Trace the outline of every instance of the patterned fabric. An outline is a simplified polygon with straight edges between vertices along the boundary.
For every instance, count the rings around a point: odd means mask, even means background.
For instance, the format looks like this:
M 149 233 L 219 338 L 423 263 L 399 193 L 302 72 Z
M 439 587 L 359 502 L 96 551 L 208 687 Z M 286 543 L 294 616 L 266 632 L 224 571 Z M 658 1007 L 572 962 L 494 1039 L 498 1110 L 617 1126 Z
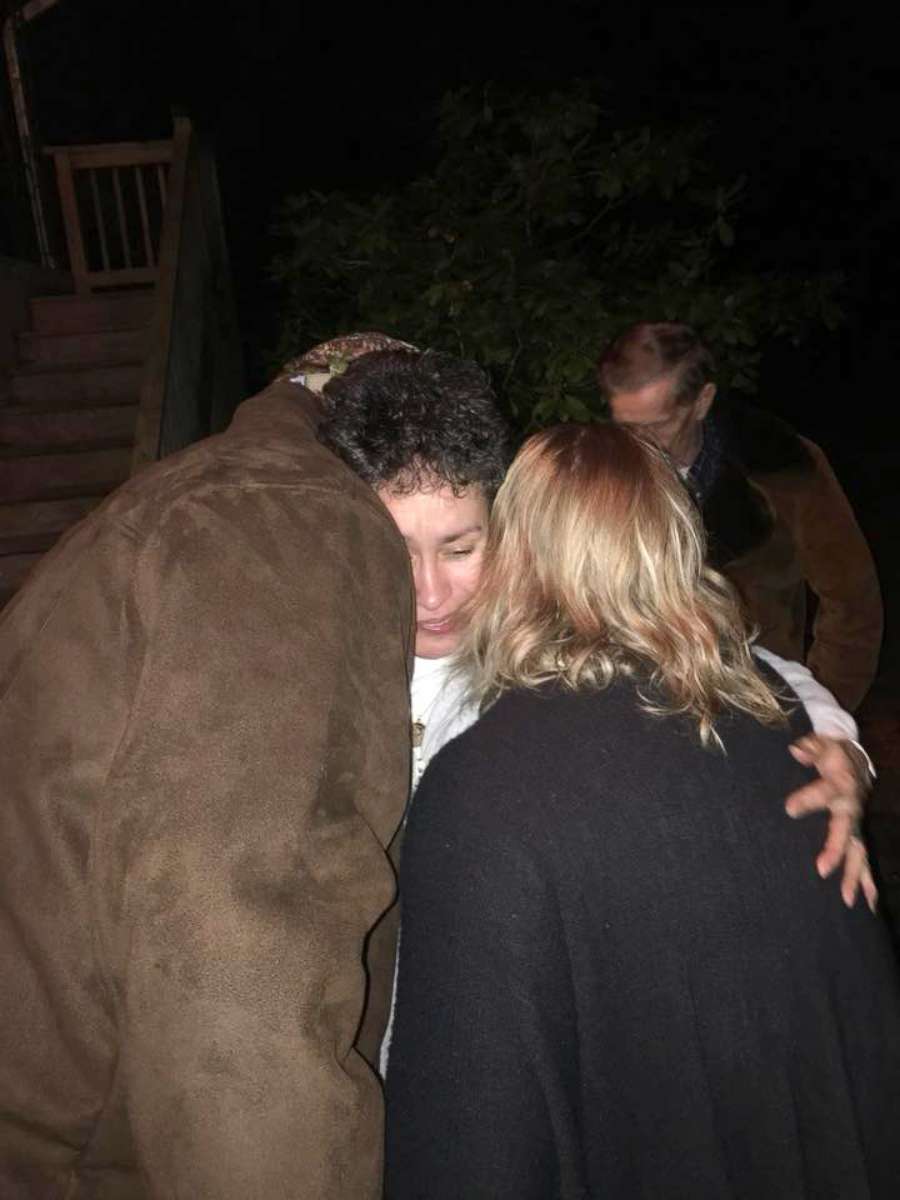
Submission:
M 343 373 L 351 361 L 367 353 L 389 350 L 400 350 L 417 351 L 416 347 L 408 343 L 377 332 L 359 332 L 337 337 L 314 347 L 301 356 L 288 360 L 278 377 L 301 383 L 318 392 L 327 380 Z

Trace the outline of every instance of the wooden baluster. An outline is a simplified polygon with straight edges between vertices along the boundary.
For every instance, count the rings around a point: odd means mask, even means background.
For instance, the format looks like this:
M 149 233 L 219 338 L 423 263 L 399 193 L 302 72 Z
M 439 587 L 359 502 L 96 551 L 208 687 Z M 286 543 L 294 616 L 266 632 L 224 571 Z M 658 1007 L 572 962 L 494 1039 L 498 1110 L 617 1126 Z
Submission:
M 146 266 L 153 268 L 156 264 L 151 239 L 145 193 L 141 165 L 136 165 L 134 169 L 139 205 L 143 238 L 146 257 Z
M 168 180 L 172 192 L 164 207 L 158 259 L 159 269 L 156 291 L 154 323 L 150 335 L 150 348 L 145 361 L 132 462 L 132 474 L 159 458 L 170 375 L 178 379 L 184 369 L 176 361 L 175 345 L 177 330 L 174 319 L 175 315 L 189 164 L 192 147 L 192 129 L 188 119 L 177 117 L 171 151 L 171 169 Z M 189 327 L 189 336 L 195 336 L 197 322 L 190 320 L 181 324 Z
M 132 260 L 125 215 L 118 167 L 113 167 L 113 179 L 117 212 L 120 234 L 124 255 L 126 269 L 132 269 Z
M 70 156 L 65 150 L 54 150 L 53 155 L 55 164 L 70 265 L 77 293 L 83 295 L 90 294 L 87 265 L 79 215 Z
M 161 163 L 157 165 L 157 177 L 159 189 L 161 205 L 162 210 L 164 211 L 167 197 L 167 177 L 164 165 Z
M 95 168 L 89 168 L 89 174 L 92 197 L 100 244 L 102 261 L 104 270 L 110 270 L 110 264 L 104 218 L 100 202 L 99 191 Z

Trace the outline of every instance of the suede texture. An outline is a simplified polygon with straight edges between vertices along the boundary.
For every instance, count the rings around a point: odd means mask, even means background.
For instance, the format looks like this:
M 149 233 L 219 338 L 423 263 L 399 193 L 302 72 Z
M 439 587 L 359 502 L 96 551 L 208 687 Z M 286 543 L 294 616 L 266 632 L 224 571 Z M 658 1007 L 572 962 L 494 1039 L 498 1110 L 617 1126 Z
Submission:
M 751 408 L 717 401 L 714 418 L 724 446 L 720 474 L 702 505 L 712 562 L 735 584 L 743 599 L 750 621 L 758 627 L 760 644 L 784 658 L 804 662 L 849 711 L 858 707 L 875 677 L 883 629 L 883 611 L 878 578 L 873 558 L 849 503 L 822 450 L 775 417 Z M 811 625 L 811 641 L 807 644 L 807 593 L 814 597 L 815 612 Z
M 389 1002 L 392 963 L 366 981 L 363 943 L 395 896 L 395 874 L 386 852 L 402 818 L 409 785 L 408 667 L 413 624 L 408 555 L 388 514 L 372 492 L 315 440 L 319 401 L 300 387 L 282 382 L 241 406 L 229 430 L 155 466 L 127 483 L 49 553 L 0 623 L 0 1196 L 28 1200 L 282 1200 L 375 1200 L 381 1192 L 382 1097 L 379 1082 L 354 1045 L 368 991 L 376 1008 Z

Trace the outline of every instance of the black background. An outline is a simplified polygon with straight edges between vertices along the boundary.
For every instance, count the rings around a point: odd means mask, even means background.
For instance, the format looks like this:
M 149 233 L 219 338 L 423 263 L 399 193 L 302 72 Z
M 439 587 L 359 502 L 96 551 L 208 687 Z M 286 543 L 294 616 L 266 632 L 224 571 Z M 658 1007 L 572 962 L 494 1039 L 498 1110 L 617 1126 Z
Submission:
M 900 486 L 900 456 L 895 449 L 900 369 L 899 259 L 900 247 L 896 39 L 891 20 L 867 4 L 774 3 L 560 3 L 525 7 L 463 0 L 450 6 L 242 3 L 63 0 L 23 33 L 40 136 L 45 143 L 115 140 L 169 135 L 172 106 L 183 107 L 215 143 L 251 386 L 264 382 L 264 354 L 275 342 L 278 296 L 266 273 L 274 249 L 271 230 L 282 196 L 308 187 L 372 189 L 426 170 L 435 152 L 435 109 L 440 96 L 449 87 L 491 80 L 544 88 L 585 77 L 601 84 L 611 124 L 710 120 L 714 130 L 711 151 L 723 176 L 749 175 L 737 249 L 747 264 L 811 272 L 839 266 L 846 274 L 846 322 L 836 334 L 821 334 L 800 349 L 776 348 L 766 354 L 758 399 L 822 443 L 844 481 L 876 550 L 889 600 L 898 594 L 900 552 L 895 517 Z

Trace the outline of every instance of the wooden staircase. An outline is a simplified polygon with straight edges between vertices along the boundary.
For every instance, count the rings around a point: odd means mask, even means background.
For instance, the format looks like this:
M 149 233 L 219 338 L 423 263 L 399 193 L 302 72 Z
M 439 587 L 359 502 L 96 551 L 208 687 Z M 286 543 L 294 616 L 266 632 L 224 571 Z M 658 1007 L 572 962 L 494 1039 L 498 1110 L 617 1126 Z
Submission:
M 8 379 L 0 411 L 0 607 L 10 598 L 30 568 L 66 529 L 89 512 L 130 474 L 140 393 L 154 303 L 152 288 L 115 293 L 37 297 L 30 300 L 31 328 L 17 334 L 18 361 Z
M 243 393 L 243 367 L 215 163 L 211 150 L 185 116 L 176 117 L 172 140 L 45 148 L 54 161 L 70 274 L 55 272 L 43 291 L 60 284 L 63 294 L 20 293 L 12 306 L 0 295 L 0 605 L 9 599 L 45 550 L 131 474 L 227 424 Z

